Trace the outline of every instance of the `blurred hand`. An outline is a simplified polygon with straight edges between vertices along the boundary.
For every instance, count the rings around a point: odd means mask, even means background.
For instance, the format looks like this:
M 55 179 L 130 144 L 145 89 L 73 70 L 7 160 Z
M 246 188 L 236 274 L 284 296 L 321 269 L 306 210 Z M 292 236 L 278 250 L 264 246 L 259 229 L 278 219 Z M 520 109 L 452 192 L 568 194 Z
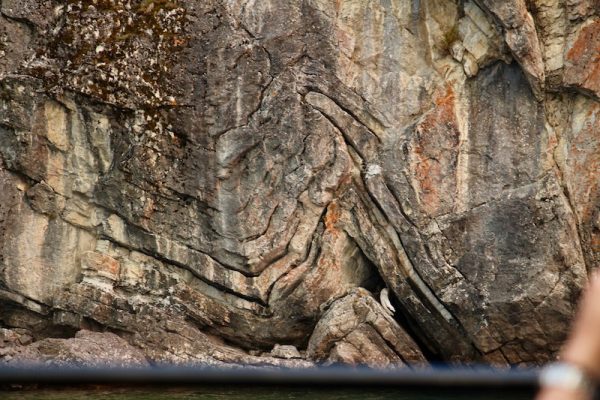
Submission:
M 591 276 L 589 285 L 584 294 L 579 308 L 579 312 L 569 338 L 561 354 L 560 360 L 568 362 L 577 366 L 588 372 L 592 377 L 596 379 L 600 378 L 600 274 L 595 273 Z
M 579 391 L 569 390 L 558 388 L 543 388 L 537 396 L 535 400 L 591 400 L 591 398 L 586 394 Z
M 563 350 L 560 355 L 560 361 L 574 365 L 580 368 L 593 379 L 597 382 L 600 377 L 600 274 L 596 272 L 591 277 L 588 287 L 584 292 L 572 330 Z M 543 387 L 535 400 L 591 400 L 590 396 L 582 391 L 551 387 Z

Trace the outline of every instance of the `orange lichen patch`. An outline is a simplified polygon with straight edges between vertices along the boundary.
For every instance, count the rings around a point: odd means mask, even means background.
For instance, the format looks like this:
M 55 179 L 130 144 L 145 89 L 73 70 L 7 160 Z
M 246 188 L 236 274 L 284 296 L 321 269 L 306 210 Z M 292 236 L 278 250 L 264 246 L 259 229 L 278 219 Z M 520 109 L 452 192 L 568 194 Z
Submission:
M 340 232 L 336 225 L 341 215 L 338 204 L 332 201 L 327 208 L 327 211 L 324 218 L 325 226 L 326 230 L 334 235 L 336 235 Z
M 182 46 L 187 43 L 187 40 L 183 38 L 177 37 L 173 37 L 173 45 L 177 47 L 180 46 Z
M 434 102 L 437 106 L 449 108 L 453 110 L 454 107 L 455 97 L 454 91 L 451 86 L 447 85 L 446 89 L 444 94 L 435 98 L 434 97 Z
M 420 184 L 420 197 L 423 202 L 425 207 L 431 211 L 438 208 L 442 200 L 439 195 L 440 195 L 437 190 L 440 183 L 440 176 L 442 172 L 439 163 L 434 160 L 428 159 L 421 159 L 415 168 L 416 178 Z
M 585 82 L 584 88 L 594 91 L 596 95 L 600 97 L 600 56 L 598 56 L 595 60 L 591 65 L 589 74 Z M 600 51 L 600 47 L 596 49 L 596 55 L 600 55 Z
M 435 107 L 433 111 L 428 113 L 420 123 L 418 129 L 430 131 L 437 128 L 439 123 L 450 124 L 456 125 L 455 108 L 455 95 L 451 86 L 447 86 L 446 91 L 442 94 L 434 98 Z
M 597 21 L 583 28 L 580 32 L 572 47 L 568 50 L 567 55 L 567 60 L 573 61 L 577 61 L 587 56 L 587 54 L 590 50 L 594 50 L 590 46 L 590 44 L 595 44 L 599 39 L 597 37 L 597 33 L 600 29 L 600 21 Z
M 117 280 L 120 272 L 120 263 L 115 259 L 107 255 L 98 252 L 88 251 L 82 255 L 81 260 L 82 269 L 92 272 L 100 276 L 113 280 Z
M 564 78 L 566 84 L 578 87 L 584 90 L 593 92 L 600 97 L 600 20 L 597 20 L 592 23 L 582 28 L 570 49 L 566 52 L 566 58 Z
M 422 208 L 431 215 L 437 215 L 441 213 L 448 212 L 452 205 L 452 197 L 456 188 L 455 172 L 458 155 L 459 133 L 455 113 L 455 97 L 453 89 L 449 85 L 445 92 L 434 99 L 435 108 L 427 113 L 415 129 L 415 135 L 412 140 L 410 160 L 416 182 L 416 189 Z

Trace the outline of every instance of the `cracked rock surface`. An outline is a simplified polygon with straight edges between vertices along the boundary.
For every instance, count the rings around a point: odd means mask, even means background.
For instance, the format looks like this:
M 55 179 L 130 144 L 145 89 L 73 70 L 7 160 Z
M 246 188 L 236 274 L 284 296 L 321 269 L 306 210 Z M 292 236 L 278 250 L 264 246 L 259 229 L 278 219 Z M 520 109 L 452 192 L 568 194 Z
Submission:
M 508 364 L 541 363 L 552 359 L 560 348 L 588 273 L 600 265 L 600 3 L 596 0 L 425 1 L 295 0 L 0 0 L 0 340 L 0 362 L 108 362 L 120 365 L 155 363 L 308 367 L 321 362 L 383 367 L 439 361 Z M 384 287 L 395 312 L 377 301 Z M 115 353 L 100 344 L 112 343 Z

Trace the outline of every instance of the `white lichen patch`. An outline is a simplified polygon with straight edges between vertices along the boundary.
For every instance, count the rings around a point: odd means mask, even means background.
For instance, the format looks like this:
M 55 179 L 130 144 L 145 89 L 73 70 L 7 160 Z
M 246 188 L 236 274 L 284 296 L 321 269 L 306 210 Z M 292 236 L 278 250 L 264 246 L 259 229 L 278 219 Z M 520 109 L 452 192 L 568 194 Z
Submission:
M 373 177 L 382 173 L 382 170 L 380 166 L 376 164 L 369 164 L 367 167 L 365 175 L 365 179 L 369 179 Z

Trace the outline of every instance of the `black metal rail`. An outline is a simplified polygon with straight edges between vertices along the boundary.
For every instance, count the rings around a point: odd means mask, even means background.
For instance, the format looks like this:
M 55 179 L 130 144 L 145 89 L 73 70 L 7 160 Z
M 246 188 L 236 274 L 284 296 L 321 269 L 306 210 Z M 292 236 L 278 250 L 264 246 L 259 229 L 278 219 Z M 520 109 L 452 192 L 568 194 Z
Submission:
M 303 369 L 278 369 L 269 367 L 220 368 L 213 368 L 160 366 L 147 368 L 106 368 L 0 367 L 0 385 L 26 384 L 59 385 L 103 384 L 110 385 L 160 385 L 183 386 L 208 385 L 297 386 L 374 387 L 440 388 L 448 387 L 461 388 L 493 388 L 535 390 L 538 385 L 538 369 L 495 369 L 487 367 L 433 368 L 382 370 L 373 369 L 334 367 Z

